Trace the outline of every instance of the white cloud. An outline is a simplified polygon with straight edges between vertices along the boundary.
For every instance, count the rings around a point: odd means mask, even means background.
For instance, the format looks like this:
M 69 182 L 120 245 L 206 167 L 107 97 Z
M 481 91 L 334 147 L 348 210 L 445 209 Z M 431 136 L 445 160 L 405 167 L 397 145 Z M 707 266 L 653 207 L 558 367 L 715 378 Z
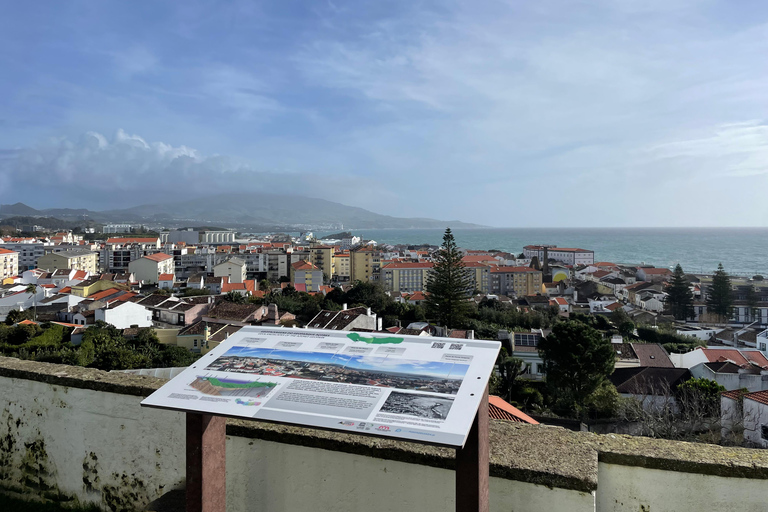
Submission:
M 347 184 L 352 191 L 361 187 L 362 179 L 344 176 L 322 177 L 306 173 L 272 172 L 258 169 L 250 162 L 220 155 L 205 156 L 192 148 L 160 142 L 148 142 L 144 138 L 118 130 L 111 140 L 99 133 L 89 132 L 74 140 L 64 137 L 50 139 L 34 147 L 14 152 L 0 162 L 3 171 L 0 175 L 8 183 L 0 189 L 0 199 L 6 200 L 50 201 L 53 196 L 58 198 L 53 202 L 71 207 L 108 206 L 134 206 L 141 203 L 197 197 L 217 193 L 258 191 L 327 197 L 342 184 Z

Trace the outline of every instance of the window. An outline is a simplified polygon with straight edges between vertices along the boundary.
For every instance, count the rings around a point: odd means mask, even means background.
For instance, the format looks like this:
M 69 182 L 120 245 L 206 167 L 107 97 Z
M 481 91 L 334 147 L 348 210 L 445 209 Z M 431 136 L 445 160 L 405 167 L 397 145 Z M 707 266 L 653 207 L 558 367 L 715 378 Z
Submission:
M 768 440 L 768 425 L 761 425 L 761 438 L 764 440 Z

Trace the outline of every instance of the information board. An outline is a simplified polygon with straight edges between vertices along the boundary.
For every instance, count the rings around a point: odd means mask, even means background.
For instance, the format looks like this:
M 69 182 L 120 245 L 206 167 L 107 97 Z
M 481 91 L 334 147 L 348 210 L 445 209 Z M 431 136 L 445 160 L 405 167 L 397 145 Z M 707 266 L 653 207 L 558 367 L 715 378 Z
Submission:
M 500 343 L 493 341 L 286 328 L 244 327 L 143 401 L 143 406 L 260 420 L 389 437 L 447 446 L 463 447 L 500 349 Z

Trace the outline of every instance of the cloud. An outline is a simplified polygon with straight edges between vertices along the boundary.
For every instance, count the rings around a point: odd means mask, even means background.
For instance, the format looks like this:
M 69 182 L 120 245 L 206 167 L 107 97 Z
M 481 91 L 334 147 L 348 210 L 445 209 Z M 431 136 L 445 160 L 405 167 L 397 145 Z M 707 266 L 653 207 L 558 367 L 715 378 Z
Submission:
M 131 135 L 120 129 L 111 140 L 99 133 L 89 131 L 75 140 L 65 137 L 52 138 L 31 148 L 0 152 L 9 154 L 9 158 L 0 159 L 5 186 L 0 187 L 0 199 L 7 201 L 26 200 L 40 207 L 53 206 L 114 208 L 158 201 L 167 201 L 198 197 L 216 193 L 258 191 L 323 197 L 345 184 L 352 190 L 364 186 L 362 179 L 343 176 L 326 177 L 306 173 L 276 172 L 260 170 L 251 162 L 220 155 L 205 156 L 195 149 L 161 142 L 149 142 L 137 135 Z
M 751 120 L 737 123 L 729 123 L 718 126 L 711 135 L 700 138 L 670 142 L 649 148 L 648 151 L 654 159 L 665 160 L 684 159 L 688 161 L 698 161 L 698 174 L 702 175 L 701 170 L 708 168 L 709 174 L 714 177 L 745 176 L 768 174 L 768 125 L 758 120 Z

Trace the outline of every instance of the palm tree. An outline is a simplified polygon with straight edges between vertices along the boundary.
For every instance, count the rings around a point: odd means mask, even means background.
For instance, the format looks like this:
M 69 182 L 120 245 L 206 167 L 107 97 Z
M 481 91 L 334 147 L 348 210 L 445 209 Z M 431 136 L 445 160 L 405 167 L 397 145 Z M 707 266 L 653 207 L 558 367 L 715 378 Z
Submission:
M 26 293 L 31 293 L 32 295 L 34 308 L 33 319 L 36 323 L 36 299 L 37 285 L 35 284 L 30 284 L 25 288 Z

